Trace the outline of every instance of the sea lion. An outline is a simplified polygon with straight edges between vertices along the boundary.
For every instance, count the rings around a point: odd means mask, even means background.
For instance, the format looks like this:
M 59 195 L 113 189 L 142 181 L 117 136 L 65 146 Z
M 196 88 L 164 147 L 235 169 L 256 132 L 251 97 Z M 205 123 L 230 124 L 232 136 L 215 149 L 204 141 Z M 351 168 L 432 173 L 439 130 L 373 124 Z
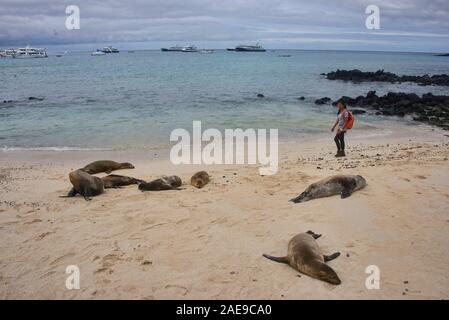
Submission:
M 80 170 L 82 170 L 90 174 L 95 174 L 104 172 L 108 174 L 109 174 L 113 171 L 123 169 L 134 169 L 135 167 L 130 163 L 119 163 L 114 161 L 108 160 L 100 160 L 91 163 L 85 166 L 85 167 Z
M 172 176 L 168 177 L 164 176 L 162 178 L 154 180 L 150 182 L 144 182 L 139 184 L 138 188 L 142 191 L 152 191 L 173 190 L 178 190 L 182 183 L 182 180 L 177 176 Z
M 302 273 L 317 279 L 328 282 L 335 285 L 341 284 L 341 281 L 335 271 L 325 263 L 338 257 L 340 255 L 339 251 L 330 255 L 323 255 L 315 239 L 319 238 L 321 235 L 316 234 L 311 231 L 298 234 L 291 239 L 288 245 L 288 254 L 284 257 L 275 257 L 265 254 L 262 255 L 268 259 L 281 263 L 289 264 L 293 268 Z
M 210 178 L 207 172 L 203 171 L 202 171 L 195 173 L 191 178 L 191 185 L 197 188 L 201 188 L 208 184 L 210 180 Z
M 105 177 L 101 178 L 103 182 L 105 190 L 107 188 L 116 188 L 133 184 L 137 184 L 145 182 L 145 181 L 131 177 L 112 174 Z
M 72 183 L 73 187 L 70 191 L 67 196 L 72 197 L 79 193 L 83 196 L 85 200 L 91 200 L 90 197 L 99 195 L 104 192 L 104 185 L 102 179 L 98 177 L 93 176 L 81 170 L 75 170 L 77 171 L 70 172 L 69 175 L 70 182 Z
M 329 177 L 312 184 L 303 192 L 297 197 L 290 200 L 295 203 L 305 202 L 310 200 L 340 194 L 342 199 L 349 197 L 354 191 L 364 188 L 367 184 L 365 179 L 359 175 L 335 175 L 330 177 Z

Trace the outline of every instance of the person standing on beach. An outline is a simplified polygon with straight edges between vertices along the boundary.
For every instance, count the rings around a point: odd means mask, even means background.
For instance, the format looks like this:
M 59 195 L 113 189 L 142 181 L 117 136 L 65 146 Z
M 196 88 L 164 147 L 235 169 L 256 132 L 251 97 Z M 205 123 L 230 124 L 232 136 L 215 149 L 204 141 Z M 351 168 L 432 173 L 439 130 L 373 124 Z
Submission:
M 347 109 L 346 105 L 343 101 L 339 101 L 337 105 L 338 109 L 339 109 L 336 121 L 334 125 L 331 130 L 333 132 L 338 125 L 336 136 L 335 134 L 335 136 L 334 140 L 337 146 L 337 152 L 335 156 L 336 157 L 342 157 L 346 156 L 345 153 L 345 145 L 344 136 L 346 132 L 346 125 L 348 121 L 349 117 L 349 113 Z

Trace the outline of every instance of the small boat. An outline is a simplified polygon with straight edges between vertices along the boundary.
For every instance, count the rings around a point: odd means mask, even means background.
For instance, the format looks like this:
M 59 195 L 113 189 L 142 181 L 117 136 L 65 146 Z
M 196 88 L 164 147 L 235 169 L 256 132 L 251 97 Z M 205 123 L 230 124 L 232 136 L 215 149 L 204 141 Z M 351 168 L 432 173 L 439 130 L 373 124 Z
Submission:
M 176 45 L 177 46 L 173 46 L 168 48 L 161 48 L 161 51 L 166 52 L 181 52 L 183 48 L 183 47 Z
M 33 48 L 29 46 L 28 46 L 24 48 L 18 48 L 12 55 L 12 57 L 18 59 L 39 58 L 47 58 L 48 56 L 45 49 L 37 48 Z
M 90 56 L 102 56 L 106 55 L 106 53 L 98 49 L 90 54 L 92 55 Z
M 57 54 L 54 56 L 58 57 L 62 57 L 64 55 L 62 54 Z
M 191 52 L 198 52 L 198 51 L 197 47 L 196 47 L 192 45 L 188 46 L 186 46 L 182 48 L 182 52 L 186 53 Z
M 265 52 L 266 50 L 258 43 L 255 44 L 257 45 L 239 45 L 235 47 L 235 51 L 240 52 Z
M 104 53 L 119 53 L 119 50 L 111 46 L 107 46 L 109 47 L 104 47 L 101 51 Z
M 203 49 L 199 52 L 205 54 L 210 54 L 214 53 L 214 50 L 212 49 Z

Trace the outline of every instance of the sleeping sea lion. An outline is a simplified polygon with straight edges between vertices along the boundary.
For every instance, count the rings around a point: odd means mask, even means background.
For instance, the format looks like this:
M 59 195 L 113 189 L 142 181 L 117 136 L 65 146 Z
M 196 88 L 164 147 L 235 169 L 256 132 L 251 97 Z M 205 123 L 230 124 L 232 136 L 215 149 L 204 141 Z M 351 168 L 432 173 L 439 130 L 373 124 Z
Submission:
M 103 182 L 105 190 L 107 188 L 116 188 L 133 184 L 137 184 L 145 182 L 145 181 L 131 177 L 112 174 L 105 177 L 101 178 Z
M 173 190 L 178 190 L 182 183 L 181 179 L 177 176 L 172 176 L 168 177 L 164 176 L 162 178 L 154 180 L 150 182 L 144 182 L 139 184 L 138 188 L 142 191 L 152 191 Z
M 100 160 L 91 163 L 85 166 L 85 167 L 80 170 L 82 170 L 90 174 L 95 174 L 104 172 L 108 174 L 109 174 L 113 171 L 123 169 L 134 169 L 135 167 L 130 163 L 119 163 L 114 161 L 108 160 Z
M 210 178 L 207 172 L 203 171 L 202 171 L 195 173 L 191 178 L 191 185 L 197 188 L 201 188 L 208 184 L 210 180 Z
M 69 175 L 70 182 L 72 183 L 73 187 L 70 191 L 67 196 L 72 197 L 79 193 L 83 196 L 85 200 L 91 200 L 90 197 L 99 195 L 104 192 L 104 187 L 102 179 L 98 177 L 92 176 L 84 171 L 80 170 L 75 170 L 77 171 L 70 172 Z
M 330 177 L 329 177 L 312 184 L 303 192 L 297 197 L 290 200 L 295 203 L 305 202 L 310 200 L 340 194 L 342 199 L 349 197 L 354 191 L 364 188 L 367 184 L 365 179 L 359 175 L 335 175 Z
M 325 263 L 338 257 L 340 255 L 339 251 L 330 255 L 323 255 L 315 239 L 319 238 L 321 235 L 316 234 L 311 231 L 298 234 L 291 239 L 288 245 L 288 252 L 286 257 L 274 257 L 269 255 L 263 254 L 263 256 L 269 259 L 281 263 L 289 264 L 293 268 L 302 273 L 317 279 L 328 282 L 335 285 L 339 285 L 341 281 L 335 271 Z

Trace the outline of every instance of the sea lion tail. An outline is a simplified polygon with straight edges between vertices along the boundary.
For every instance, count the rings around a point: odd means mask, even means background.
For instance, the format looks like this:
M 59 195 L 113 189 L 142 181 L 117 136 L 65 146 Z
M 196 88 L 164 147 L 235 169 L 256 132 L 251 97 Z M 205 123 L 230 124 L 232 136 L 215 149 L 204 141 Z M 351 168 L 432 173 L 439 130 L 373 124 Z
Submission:
M 289 262 L 288 263 L 288 258 L 286 257 L 276 257 L 265 254 L 263 254 L 264 257 L 270 260 L 280 263 L 284 263 L 288 264 Z

